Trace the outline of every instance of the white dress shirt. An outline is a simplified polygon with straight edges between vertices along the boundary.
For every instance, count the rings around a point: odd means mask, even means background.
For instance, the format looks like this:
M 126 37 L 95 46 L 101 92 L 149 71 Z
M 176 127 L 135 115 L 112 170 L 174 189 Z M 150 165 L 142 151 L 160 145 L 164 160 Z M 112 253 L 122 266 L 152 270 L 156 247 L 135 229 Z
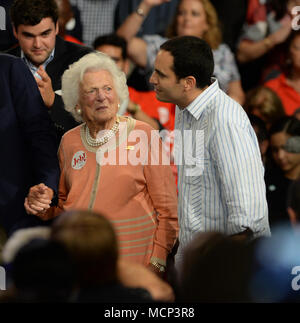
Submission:
M 243 108 L 220 89 L 217 80 L 212 79 L 213 83 L 182 111 L 176 106 L 175 137 L 175 156 L 178 169 L 178 198 L 179 240 L 180 244 L 176 258 L 177 263 L 181 258 L 183 249 L 192 239 L 195 234 L 199 232 L 216 231 L 231 235 L 243 232 L 247 227 L 253 231 L 254 237 L 270 235 L 264 177 L 264 170 L 256 135 Z

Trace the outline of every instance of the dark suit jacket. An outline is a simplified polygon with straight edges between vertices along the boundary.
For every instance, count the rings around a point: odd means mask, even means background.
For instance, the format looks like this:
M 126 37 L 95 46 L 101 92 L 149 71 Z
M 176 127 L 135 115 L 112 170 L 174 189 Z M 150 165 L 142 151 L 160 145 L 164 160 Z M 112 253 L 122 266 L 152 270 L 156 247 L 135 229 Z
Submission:
M 53 60 L 47 65 L 46 70 L 52 82 L 52 86 L 54 91 L 61 89 L 61 78 L 65 70 L 68 69 L 69 65 L 75 62 L 85 55 L 93 51 L 93 49 L 69 42 L 62 39 L 61 37 L 57 36 L 56 39 L 55 52 Z M 58 137 L 58 143 L 59 143 L 61 136 L 67 131 L 78 125 L 78 124 L 74 119 L 71 114 L 65 111 L 63 102 L 61 96 L 56 94 L 54 103 L 50 110 L 50 115 L 55 125 Z M 15 48 L 11 49 L 6 53 L 16 56 L 21 57 L 21 50 L 20 46 Z
M 56 138 L 54 128 L 35 81 L 31 73 L 28 68 L 21 59 L 8 55 L 0 54 L 0 149 L 1 153 L 0 162 L 0 223 L 8 232 L 19 227 L 24 227 L 42 222 L 35 216 L 30 216 L 25 213 L 24 205 L 24 199 L 32 185 L 38 184 L 42 182 L 57 192 L 59 177 L 59 168 L 56 145 Z

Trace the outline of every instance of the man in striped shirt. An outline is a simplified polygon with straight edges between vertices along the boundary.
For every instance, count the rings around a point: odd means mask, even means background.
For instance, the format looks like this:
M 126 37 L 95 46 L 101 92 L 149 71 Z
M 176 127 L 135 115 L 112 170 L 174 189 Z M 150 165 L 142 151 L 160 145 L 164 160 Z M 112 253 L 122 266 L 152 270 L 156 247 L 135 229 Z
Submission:
M 190 36 L 172 38 L 161 46 L 155 62 L 155 69 L 150 80 L 154 86 L 158 100 L 176 103 L 175 140 L 175 156 L 178 169 L 178 190 L 179 245 L 175 261 L 180 264 L 184 247 L 189 243 L 197 232 L 218 231 L 242 239 L 270 235 L 266 199 L 265 194 L 264 171 L 256 136 L 247 116 L 242 107 L 221 90 L 216 79 L 212 78 L 214 67 L 213 55 L 210 48 L 206 42 L 196 37 Z

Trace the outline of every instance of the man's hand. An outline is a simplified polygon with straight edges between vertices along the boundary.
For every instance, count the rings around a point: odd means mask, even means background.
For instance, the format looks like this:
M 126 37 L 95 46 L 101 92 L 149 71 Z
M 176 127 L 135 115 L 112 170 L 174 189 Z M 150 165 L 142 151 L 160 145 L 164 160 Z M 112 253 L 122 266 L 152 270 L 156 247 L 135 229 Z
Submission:
M 251 229 L 247 228 L 244 231 L 230 236 L 233 240 L 238 241 L 245 242 L 243 241 L 248 241 L 253 238 L 253 231 Z
M 28 195 L 25 199 L 24 206 L 28 214 L 39 215 L 45 213 L 50 207 L 51 202 L 53 197 L 53 190 L 45 185 L 46 184 L 41 183 L 30 188 Z
M 42 66 L 41 65 L 37 71 L 37 72 L 40 76 L 42 79 L 37 78 L 39 77 L 35 77 L 36 81 L 45 105 L 49 108 L 51 108 L 54 102 L 55 96 L 55 94 L 52 87 L 52 82 L 50 78 Z

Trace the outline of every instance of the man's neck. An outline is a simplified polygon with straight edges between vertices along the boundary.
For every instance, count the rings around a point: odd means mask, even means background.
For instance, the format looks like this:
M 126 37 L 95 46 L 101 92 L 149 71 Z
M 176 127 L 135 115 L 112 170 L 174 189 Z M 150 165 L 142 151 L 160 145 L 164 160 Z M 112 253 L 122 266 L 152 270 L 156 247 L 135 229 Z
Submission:
M 27 64 L 31 71 L 34 76 L 36 76 L 36 72 L 39 67 L 42 66 L 46 69 L 47 65 L 53 60 L 54 56 L 55 49 L 53 49 L 53 51 L 51 53 L 44 62 L 38 65 L 31 61 L 25 54 L 21 49 L 21 58 L 24 59 L 25 63 Z
M 196 88 L 186 93 L 186 95 L 185 95 L 180 103 L 176 104 L 179 108 L 179 109 L 183 110 L 188 106 L 202 93 L 209 87 L 207 85 L 206 87 L 199 89 L 201 88 Z

